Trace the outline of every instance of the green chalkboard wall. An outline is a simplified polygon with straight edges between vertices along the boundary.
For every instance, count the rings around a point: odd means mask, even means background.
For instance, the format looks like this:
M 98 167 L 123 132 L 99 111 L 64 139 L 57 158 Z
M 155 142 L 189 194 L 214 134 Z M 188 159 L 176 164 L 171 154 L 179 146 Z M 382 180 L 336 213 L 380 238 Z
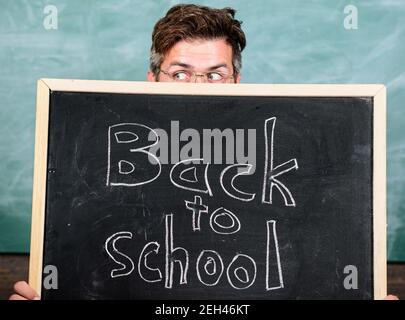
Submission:
M 28 252 L 29 246 L 33 161 L 36 80 L 42 77 L 121 80 L 144 80 L 147 70 L 151 31 L 155 22 L 173 5 L 180 1 L 149 1 L 127 0 L 116 1 L 64 0 L 42 1 L 0 0 L 0 209 L 0 252 Z M 388 253 L 390 261 L 405 261 L 405 140 L 402 133 L 405 126 L 405 23 L 405 1 L 357 0 L 250 0 L 214 0 L 193 2 L 218 7 L 231 6 L 238 10 L 237 17 L 242 20 L 248 39 L 248 45 L 243 57 L 243 82 L 270 83 L 382 83 L 388 86 Z M 57 10 L 57 27 L 49 18 L 52 8 Z M 347 18 L 349 14 L 354 14 L 357 8 L 357 30 L 355 20 Z

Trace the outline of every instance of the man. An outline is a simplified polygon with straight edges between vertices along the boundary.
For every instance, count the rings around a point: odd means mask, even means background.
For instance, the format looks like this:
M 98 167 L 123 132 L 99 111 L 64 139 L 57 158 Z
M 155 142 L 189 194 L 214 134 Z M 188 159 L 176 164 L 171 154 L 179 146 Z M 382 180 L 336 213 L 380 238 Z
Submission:
M 152 36 L 152 44 L 150 58 L 150 69 L 147 74 L 148 81 L 185 82 L 230 83 L 239 83 L 241 79 L 241 53 L 246 45 L 245 35 L 241 28 L 241 22 L 233 18 L 236 11 L 230 8 L 217 9 L 194 5 L 176 5 L 169 10 L 166 15 L 156 23 Z M 15 283 L 14 289 L 16 293 L 9 298 L 13 300 L 39 299 L 37 293 L 24 282 Z M 396 300 L 396 296 L 387 296 L 387 300 Z

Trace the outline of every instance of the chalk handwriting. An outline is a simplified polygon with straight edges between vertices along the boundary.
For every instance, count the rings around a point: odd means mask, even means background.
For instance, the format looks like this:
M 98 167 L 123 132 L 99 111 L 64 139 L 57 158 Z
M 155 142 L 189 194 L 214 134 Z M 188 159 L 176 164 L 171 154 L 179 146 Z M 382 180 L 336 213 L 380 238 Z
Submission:
M 242 191 L 238 189 L 234 186 L 234 182 L 237 177 L 241 175 L 249 175 L 253 166 L 250 164 L 235 164 L 225 168 L 222 172 L 220 176 L 220 182 L 221 186 L 226 194 L 233 198 L 243 201 L 250 201 L 255 198 L 255 194 L 247 193 Z M 231 169 L 237 172 L 236 174 L 232 174 Z
M 198 252 L 192 252 L 193 258 L 184 245 L 175 240 L 174 219 L 177 213 L 164 214 L 164 247 L 157 241 L 146 242 L 136 260 L 138 277 L 147 283 L 162 283 L 166 289 L 188 285 L 189 273 L 194 271 L 198 280 L 203 285 L 212 287 L 219 284 L 222 278 L 235 290 L 244 290 L 250 288 L 257 280 L 258 269 L 265 274 L 259 279 L 266 279 L 262 289 L 267 292 L 284 288 L 283 272 L 275 220 L 265 220 L 266 248 L 260 261 L 237 248 L 233 259 L 224 261 L 219 251 L 205 247 Z M 106 187 L 136 187 L 151 183 L 159 177 L 162 171 L 162 165 L 156 155 L 151 152 L 159 141 L 158 130 L 139 123 L 119 123 L 108 128 L 107 172 Z M 211 212 L 209 206 L 203 202 L 214 196 L 209 182 L 213 180 L 209 163 L 204 162 L 204 158 L 192 157 L 175 163 L 170 169 L 169 178 L 172 185 L 193 194 L 193 199 L 184 200 L 185 209 L 192 213 L 189 217 L 192 232 L 202 232 L 202 219 L 206 219 L 213 235 L 225 242 L 226 237 L 232 235 L 234 242 L 236 234 L 242 229 L 242 224 L 238 217 L 238 213 L 223 207 L 218 207 Z M 268 205 L 273 203 L 274 190 L 278 190 L 284 201 L 286 207 L 295 207 L 296 203 L 292 193 L 282 180 L 283 175 L 299 168 L 296 157 L 277 165 L 274 160 L 274 144 L 276 117 L 271 117 L 264 121 L 264 169 L 258 185 L 262 194 L 257 201 L 262 205 Z M 250 186 L 256 170 L 254 164 L 240 162 L 235 164 L 229 163 L 220 171 L 216 191 L 223 189 L 223 195 L 239 201 L 250 202 L 255 199 L 257 193 L 247 192 L 246 186 Z M 128 246 L 116 246 L 121 241 L 134 241 L 138 243 L 143 239 L 133 239 L 133 234 L 128 231 L 120 231 L 113 234 L 105 240 L 104 247 L 112 264 L 110 275 L 112 279 L 131 275 L 135 268 L 133 253 L 123 252 Z M 189 135 L 196 136 L 198 131 L 187 131 Z M 257 269 L 259 264 L 266 267 Z M 247 210 L 246 214 L 255 214 Z M 190 268 L 192 262 L 195 266 Z
M 126 255 L 117 250 L 116 245 L 117 241 L 124 238 L 128 239 L 132 239 L 132 233 L 124 231 L 120 232 L 114 234 L 105 241 L 105 249 L 108 254 L 115 262 L 121 266 L 121 268 L 116 268 L 111 271 L 111 278 L 126 276 L 132 273 L 133 269 L 134 269 L 134 265 L 131 259 Z M 120 257 L 121 261 L 118 260 Z
M 194 202 L 189 201 L 185 200 L 185 204 L 186 208 L 192 211 L 192 227 L 193 231 L 199 231 L 201 230 L 200 221 L 201 217 L 201 213 L 208 213 L 208 208 L 207 206 L 202 204 L 202 200 L 200 196 L 195 196 L 194 198 Z
M 297 170 L 298 168 L 298 164 L 296 159 L 292 159 L 275 167 L 274 166 L 274 134 L 276 119 L 276 117 L 273 117 L 266 120 L 264 129 L 265 135 L 265 161 L 264 176 L 262 198 L 262 202 L 265 203 L 272 204 L 273 187 L 277 188 L 283 197 L 286 206 L 296 206 L 295 201 L 291 193 L 287 187 L 276 178 L 294 169 Z M 268 139 L 270 134 L 270 140 Z
M 158 143 L 158 136 L 154 130 L 142 124 L 132 123 L 121 123 L 108 127 L 107 171 L 106 186 L 120 186 L 131 187 L 140 186 L 151 182 L 158 178 L 161 172 L 161 165 L 157 157 L 146 150 L 152 146 Z M 150 170 L 145 170 L 152 176 L 142 176 L 138 173 L 146 171 L 144 170 L 137 170 L 137 167 L 140 166 L 139 159 L 143 160 L 142 163 L 143 168 L 147 167 Z M 113 148 L 119 156 L 125 152 L 127 159 L 116 158 L 115 153 L 111 153 Z M 148 137 L 151 133 L 155 135 L 157 141 L 151 142 L 148 141 Z M 149 156 L 155 159 L 154 165 L 148 159 Z M 126 170 L 123 169 L 125 164 Z M 138 174 L 134 174 L 136 170 Z
M 170 172 L 170 179 L 173 185 L 180 188 L 190 191 L 196 192 L 207 193 L 212 197 L 212 192 L 208 180 L 208 170 L 209 164 L 193 164 L 196 162 L 203 162 L 203 159 L 187 159 L 180 162 L 173 166 Z M 190 180 L 186 180 L 182 177 L 188 170 L 194 170 L 194 173 L 198 172 L 196 177 L 195 181 Z M 186 167 L 190 165 L 192 167 Z M 197 177 L 200 177 L 199 180 Z
M 191 260 L 188 250 L 183 246 L 174 247 L 174 239 L 173 214 L 166 214 L 165 222 L 164 250 L 160 251 L 160 244 L 155 241 L 146 243 L 139 254 L 137 270 L 140 278 L 147 283 L 159 282 L 163 280 L 162 271 L 162 266 L 156 266 L 148 264 L 148 256 L 152 254 L 157 256 L 158 260 L 164 260 L 164 287 L 171 290 L 174 285 L 174 263 L 178 264 L 179 279 L 177 285 L 187 285 L 188 274 L 190 270 L 189 265 Z M 276 220 L 268 220 L 266 224 L 267 237 L 266 250 L 266 276 L 265 291 L 276 290 L 284 287 L 281 263 L 276 230 Z M 226 268 L 226 280 L 231 287 L 237 290 L 247 289 L 255 283 L 257 276 L 257 264 L 254 258 L 244 253 L 238 252 L 232 259 Z M 198 279 L 204 286 L 214 286 L 218 285 L 225 271 L 225 267 L 223 259 L 218 251 L 210 249 L 202 249 L 196 258 L 195 271 Z M 127 254 L 117 249 L 116 242 L 123 239 L 132 239 L 132 233 L 125 231 L 115 233 L 105 241 L 105 250 L 114 263 L 119 265 L 119 268 L 114 267 L 110 274 L 112 278 L 128 276 L 134 271 L 134 264 L 132 258 Z

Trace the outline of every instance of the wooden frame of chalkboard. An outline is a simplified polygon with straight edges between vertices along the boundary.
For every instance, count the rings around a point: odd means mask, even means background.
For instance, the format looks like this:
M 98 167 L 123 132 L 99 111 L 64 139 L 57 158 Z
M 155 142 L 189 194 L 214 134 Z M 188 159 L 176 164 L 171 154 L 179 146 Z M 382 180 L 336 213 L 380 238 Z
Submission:
M 219 85 L 203 84 L 186 84 L 134 82 L 81 80 L 51 79 L 40 79 L 37 85 L 37 98 L 35 144 L 35 156 L 32 211 L 31 243 L 30 256 L 29 283 L 37 292 L 41 293 L 43 274 L 43 265 L 47 183 L 48 139 L 50 99 L 53 92 L 63 92 L 110 93 L 164 95 L 199 95 L 222 96 L 249 96 L 290 97 L 363 97 L 372 98 L 373 104 L 373 142 L 372 146 L 373 154 L 372 162 L 373 188 L 372 196 L 373 230 L 373 255 L 372 259 L 373 267 L 373 299 L 385 298 L 386 292 L 386 157 L 386 90 L 384 85 L 362 85 L 358 84 L 342 85 L 329 84 L 321 85 L 290 85 L 282 84 L 278 85 L 266 84 L 223 84 Z

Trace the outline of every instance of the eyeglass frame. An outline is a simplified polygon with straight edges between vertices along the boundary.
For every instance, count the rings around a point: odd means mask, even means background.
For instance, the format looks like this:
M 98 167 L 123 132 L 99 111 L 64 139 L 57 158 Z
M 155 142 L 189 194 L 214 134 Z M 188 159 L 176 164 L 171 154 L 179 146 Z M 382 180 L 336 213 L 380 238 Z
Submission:
M 215 82 L 217 81 L 210 82 L 208 79 L 207 74 L 212 73 L 217 73 L 222 75 L 222 73 L 220 72 L 212 71 L 200 73 L 190 70 L 182 70 L 172 71 L 175 72 L 180 72 L 182 71 L 191 73 L 190 81 L 176 81 L 171 74 L 167 71 L 159 68 L 158 73 L 162 72 L 164 74 L 171 78 L 174 82 L 191 83 L 194 76 L 194 82 L 196 82 L 197 77 L 203 77 L 205 78 L 205 82 L 212 83 L 227 83 L 227 81 L 231 79 L 235 79 L 235 78 L 234 74 L 232 74 L 228 77 L 223 80 L 225 81 L 221 81 Z

